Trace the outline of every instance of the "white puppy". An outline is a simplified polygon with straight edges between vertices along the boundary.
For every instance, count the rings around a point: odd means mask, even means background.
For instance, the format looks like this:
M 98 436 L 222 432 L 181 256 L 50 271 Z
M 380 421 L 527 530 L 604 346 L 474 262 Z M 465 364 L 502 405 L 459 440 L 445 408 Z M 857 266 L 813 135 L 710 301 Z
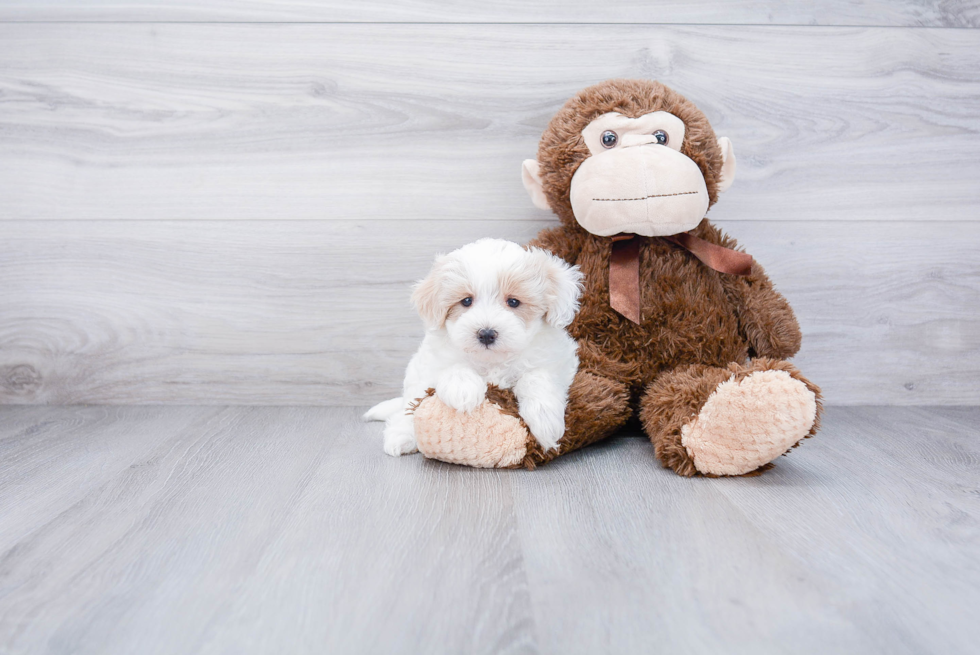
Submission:
M 443 402 L 458 411 L 471 412 L 484 401 L 488 384 L 513 389 L 523 419 L 545 451 L 556 447 L 565 430 L 564 416 L 569 388 L 578 368 L 577 345 L 565 330 L 577 313 L 582 276 L 578 269 L 545 251 L 497 239 L 483 239 L 437 258 L 429 275 L 415 287 L 412 299 L 426 327 L 425 339 L 407 366 L 402 397 L 377 404 L 364 415 L 365 420 L 385 420 L 384 451 L 394 456 L 417 451 L 410 405 L 432 387 Z

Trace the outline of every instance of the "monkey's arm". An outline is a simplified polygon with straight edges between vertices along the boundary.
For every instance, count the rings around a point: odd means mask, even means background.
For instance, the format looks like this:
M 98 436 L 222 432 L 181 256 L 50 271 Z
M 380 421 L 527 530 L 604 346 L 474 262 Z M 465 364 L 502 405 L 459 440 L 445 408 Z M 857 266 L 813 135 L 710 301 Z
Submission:
M 751 272 L 746 276 L 720 274 L 726 293 L 733 303 L 740 322 L 740 330 L 747 339 L 755 355 L 784 359 L 791 357 L 797 353 L 801 344 L 802 334 L 794 313 L 788 302 L 774 287 L 762 267 L 757 261 L 753 261 Z M 737 243 L 705 220 L 695 232 L 696 236 L 728 248 L 735 248 Z
M 583 234 L 569 229 L 563 226 L 558 226 L 551 228 L 547 228 L 539 232 L 537 236 L 529 242 L 528 246 L 541 248 L 550 252 L 571 264 L 575 264 L 583 245 Z
M 775 289 L 762 268 L 757 262 L 753 262 L 752 271 L 748 276 L 742 277 L 724 275 L 726 290 L 736 307 L 742 331 L 748 340 L 756 355 L 784 359 L 791 357 L 797 353 L 801 344 L 802 334 L 794 313 L 787 300 Z

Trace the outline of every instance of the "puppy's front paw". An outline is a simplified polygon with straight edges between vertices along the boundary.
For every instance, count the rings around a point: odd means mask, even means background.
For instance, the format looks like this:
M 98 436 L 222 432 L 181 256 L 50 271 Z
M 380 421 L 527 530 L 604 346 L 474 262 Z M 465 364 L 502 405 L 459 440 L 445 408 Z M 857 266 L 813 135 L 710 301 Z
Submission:
M 469 413 L 476 409 L 486 397 L 487 385 L 476 373 L 465 369 L 459 369 L 443 377 L 436 385 L 436 395 L 448 406 L 458 411 Z
M 413 453 L 417 451 L 416 441 L 413 430 L 407 430 L 402 426 L 392 426 L 390 425 L 385 427 L 383 438 L 383 446 L 384 450 L 388 455 L 397 456 Z
M 565 409 L 562 403 L 549 403 L 534 400 L 522 402 L 518 411 L 538 442 L 546 452 L 556 448 L 565 431 L 564 413 Z

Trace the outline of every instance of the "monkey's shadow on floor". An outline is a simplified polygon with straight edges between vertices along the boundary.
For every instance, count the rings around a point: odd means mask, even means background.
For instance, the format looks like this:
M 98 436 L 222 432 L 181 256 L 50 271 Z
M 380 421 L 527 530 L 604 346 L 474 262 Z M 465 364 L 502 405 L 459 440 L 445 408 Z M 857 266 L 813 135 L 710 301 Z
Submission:
M 750 483 L 754 486 L 777 487 L 822 487 L 832 485 L 833 481 L 805 463 L 805 456 L 808 446 L 814 446 L 810 439 L 805 439 L 801 445 L 802 450 L 792 449 L 786 454 L 776 459 L 771 468 L 761 473 L 752 473 L 741 476 L 714 478 L 713 481 L 730 484 L 739 484 Z M 684 480 L 704 483 L 706 480 L 700 476 L 685 478 L 660 465 L 655 457 L 653 447 L 643 429 L 639 418 L 634 415 L 622 428 L 609 437 L 549 462 L 545 467 L 580 466 L 583 459 L 611 450 L 621 450 L 636 445 L 636 441 L 644 442 L 650 449 L 643 448 L 644 454 L 648 454 L 652 468 L 665 476 Z
M 558 458 L 540 467 L 540 471 L 573 469 L 587 463 L 589 458 L 599 457 L 608 451 L 623 450 L 636 447 L 638 440 L 645 445 L 635 456 L 622 452 L 623 457 L 648 457 L 651 469 L 656 474 L 676 479 L 680 482 L 742 484 L 749 483 L 753 486 L 778 487 L 805 487 L 826 486 L 829 481 L 803 462 L 794 462 L 795 449 L 790 451 L 790 457 L 784 456 L 777 459 L 773 468 L 761 474 L 716 478 L 710 481 L 698 476 L 691 478 L 680 476 L 661 465 L 655 456 L 653 447 L 643 430 L 639 418 L 634 416 L 616 433 L 600 441 Z M 466 467 L 425 458 L 424 466 L 436 469 L 448 468 L 453 469 Z M 471 469 L 475 474 L 497 471 L 533 475 L 537 472 L 518 469 Z M 614 460 L 616 455 L 610 455 Z

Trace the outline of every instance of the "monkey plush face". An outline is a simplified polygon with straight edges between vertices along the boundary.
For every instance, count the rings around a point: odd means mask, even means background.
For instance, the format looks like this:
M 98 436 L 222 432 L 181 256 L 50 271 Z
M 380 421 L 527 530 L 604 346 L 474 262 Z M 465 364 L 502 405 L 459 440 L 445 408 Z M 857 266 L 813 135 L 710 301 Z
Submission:
M 656 82 L 613 80 L 585 90 L 566 104 L 550 124 L 541 142 L 538 159 L 524 161 L 523 181 L 537 207 L 554 209 L 562 219 L 571 219 L 594 235 L 638 234 L 645 236 L 668 236 L 696 228 L 720 191 L 726 190 L 734 178 L 735 158 L 729 139 L 717 139 L 702 113 L 692 104 L 668 88 Z
M 686 126 L 679 117 L 664 111 L 657 111 L 634 119 L 615 112 L 602 114 L 589 123 L 580 135 L 591 155 L 581 163 L 570 181 L 570 201 L 576 220 L 588 231 L 599 236 L 610 236 L 625 233 L 653 236 L 672 235 L 695 228 L 708 210 L 709 198 L 704 176 L 695 162 L 681 152 Z M 735 162 L 733 157 L 722 148 L 723 160 Z

